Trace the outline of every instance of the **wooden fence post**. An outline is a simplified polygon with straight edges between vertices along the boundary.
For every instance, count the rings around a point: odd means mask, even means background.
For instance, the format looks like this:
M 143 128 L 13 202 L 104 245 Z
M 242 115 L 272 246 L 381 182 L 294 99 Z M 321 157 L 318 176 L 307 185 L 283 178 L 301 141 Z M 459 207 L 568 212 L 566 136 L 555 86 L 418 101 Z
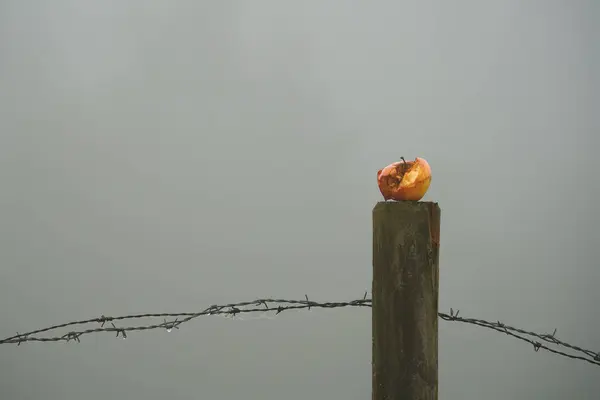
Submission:
M 373 267 L 372 290 L 372 400 L 438 400 L 438 321 L 439 255 L 440 209 L 436 202 L 393 201 L 389 202 L 380 202 L 373 208 Z

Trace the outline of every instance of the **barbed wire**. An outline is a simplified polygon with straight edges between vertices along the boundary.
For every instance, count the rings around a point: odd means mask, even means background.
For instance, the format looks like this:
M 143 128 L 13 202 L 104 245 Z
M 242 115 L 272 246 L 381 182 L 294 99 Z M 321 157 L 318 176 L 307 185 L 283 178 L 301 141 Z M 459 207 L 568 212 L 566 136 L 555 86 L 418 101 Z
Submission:
M 268 313 L 272 312 L 277 315 L 284 311 L 305 309 L 320 308 L 329 309 L 347 307 L 372 307 L 372 301 L 365 292 L 363 298 L 349 301 L 337 302 L 318 302 L 309 300 L 307 295 L 304 300 L 291 300 L 267 298 L 221 305 L 212 305 L 200 312 L 156 313 L 135 314 L 113 317 L 101 315 L 100 317 L 83 320 L 78 320 L 24 333 L 17 333 L 13 336 L 0 340 L 0 344 L 20 344 L 26 342 L 68 342 L 73 341 L 80 342 L 80 337 L 88 334 L 102 332 L 110 332 L 115 333 L 117 337 L 127 338 L 127 332 L 151 330 L 156 329 L 165 329 L 169 332 L 183 324 L 201 316 L 218 315 L 233 316 L 251 313 Z M 456 313 L 451 307 L 449 315 L 440 311 L 438 315 L 442 320 L 469 324 L 493 330 L 531 344 L 536 352 L 543 349 L 557 355 L 586 362 L 600 366 L 600 353 L 596 352 L 559 340 L 556 336 L 556 328 L 552 334 L 544 334 L 513 327 L 498 321 L 490 321 L 482 319 L 460 317 L 458 309 Z M 116 326 L 114 322 L 128 320 L 135 320 L 143 318 L 162 318 L 164 322 L 134 326 Z M 68 331 L 62 335 L 46 337 L 38 335 L 63 328 L 85 325 L 95 323 L 100 324 L 100 327 Z M 561 347 L 577 354 L 570 354 L 565 351 L 550 347 L 549 345 Z M 111 326 L 104 326 L 109 322 Z

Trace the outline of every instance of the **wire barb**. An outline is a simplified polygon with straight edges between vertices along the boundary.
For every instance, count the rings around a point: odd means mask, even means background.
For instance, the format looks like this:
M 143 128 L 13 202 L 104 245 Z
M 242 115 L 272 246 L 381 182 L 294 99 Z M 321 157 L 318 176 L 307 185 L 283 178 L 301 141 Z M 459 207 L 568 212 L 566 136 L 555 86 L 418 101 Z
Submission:
M 116 337 L 119 337 L 119 334 L 121 334 L 124 340 L 125 339 L 127 338 L 126 330 L 123 328 L 117 328 L 114 323 L 111 322 L 112 327 L 113 327 L 112 331 L 116 331 Z
M 169 332 L 173 329 L 179 329 L 179 325 L 178 318 L 174 318 L 176 319 L 173 321 L 169 322 L 165 319 L 162 320 L 164 321 L 163 324 L 164 328 Z
M 77 341 L 79 344 L 80 342 L 79 336 L 81 336 L 81 333 L 72 331 L 70 332 L 69 332 L 63 336 L 65 338 L 66 342 L 73 340 Z
M 312 310 L 311 309 L 309 300 L 307 294 L 305 294 L 306 304 L 307 302 L 308 307 L 308 311 Z
M 16 336 L 18 337 L 17 346 L 21 346 L 20 345 L 23 341 L 27 341 L 27 334 L 23 335 L 20 335 L 19 332 L 16 332 L 17 335 Z
M 362 298 L 350 301 L 330 302 L 321 302 L 311 301 L 306 293 L 303 300 L 293 300 L 266 298 L 242 302 L 220 305 L 212 305 L 202 311 L 173 313 L 152 313 L 128 315 L 115 317 L 103 316 L 86 320 L 80 320 L 56 325 L 22 334 L 18 332 L 13 336 L 0 340 L 0 344 L 16 343 L 18 347 L 24 342 L 57 342 L 62 341 L 66 342 L 75 341 L 80 343 L 80 337 L 87 334 L 103 332 L 115 332 L 117 337 L 128 338 L 128 332 L 156 329 L 179 329 L 180 325 L 202 316 L 216 315 L 235 316 L 240 314 L 273 312 L 277 315 L 285 311 L 306 309 L 311 310 L 317 308 L 326 309 L 348 307 L 372 307 L 372 299 L 368 298 L 366 291 Z M 469 324 L 499 332 L 528 343 L 533 346 L 535 353 L 542 349 L 554 354 L 600 366 L 600 353 L 585 349 L 559 340 L 556 336 L 557 328 L 550 334 L 546 333 L 542 334 L 510 326 L 499 321 L 490 321 L 482 319 L 459 317 L 460 310 L 450 309 L 450 313 L 437 313 L 440 319 L 447 321 Z M 160 318 L 162 322 L 122 327 L 117 327 L 113 321 L 148 319 Z M 71 330 L 61 335 L 53 336 L 41 336 L 40 334 L 68 327 L 88 325 L 93 323 L 98 324 L 91 328 L 78 330 Z M 112 327 L 104 326 L 109 321 Z
M 100 315 L 102 316 L 97 319 L 97 322 L 101 323 L 101 327 L 104 327 L 105 323 L 108 322 L 112 321 L 113 318 L 104 316 L 105 315 Z

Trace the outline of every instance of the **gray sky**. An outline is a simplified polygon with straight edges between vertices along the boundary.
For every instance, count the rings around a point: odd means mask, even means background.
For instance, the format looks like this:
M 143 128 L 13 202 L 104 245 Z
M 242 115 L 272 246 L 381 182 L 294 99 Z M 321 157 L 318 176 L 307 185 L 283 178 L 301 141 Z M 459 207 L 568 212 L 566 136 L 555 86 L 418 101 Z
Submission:
M 215 2 L 142 0 L 90 2 L 58 0 L 50 2 L 5 0 L 0 3 L 0 163 L 0 337 L 75 319 L 140 312 L 195 311 L 211 304 L 274 297 L 338 301 L 360 297 L 371 285 L 371 209 L 381 198 L 376 186 L 376 170 L 401 157 L 424 157 L 432 164 L 433 181 L 425 200 L 439 201 L 442 211 L 440 271 L 440 310 L 461 309 L 461 315 L 490 319 L 544 332 L 557 328 L 559 338 L 600 351 L 598 302 L 600 219 L 593 200 L 600 195 L 599 162 L 592 149 L 598 146 L 599 58 L 597 1 L 454 1 L 413 2 L 303 1 Z M 153 331 L 131 334 L 127 340 L 116 340 L 111 333 L 84 336 L 81 344 L 49 343 L 4 344 L 0 350 L 0 387 L 2 399 L 254 399 L 366 399 L 371 391 L 371 315 L 368 309 L 285 312 L 273 319 L 234 320 L 217 317 L 201 318 L 172 333 Z M 599 368 L 532 349 L 530 345 L 478 327 L 440 321 L 439 388 L 442 399 L 593 399 L 600 390 Z

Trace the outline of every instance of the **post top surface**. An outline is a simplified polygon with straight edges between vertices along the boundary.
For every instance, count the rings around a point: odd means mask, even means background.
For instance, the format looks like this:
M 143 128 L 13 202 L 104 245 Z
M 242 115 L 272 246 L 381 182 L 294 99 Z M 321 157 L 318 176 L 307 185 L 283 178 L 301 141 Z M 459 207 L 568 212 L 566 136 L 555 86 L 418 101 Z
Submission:
M 439 208 L 438 202 L 426 201 L 380 201 L 373 207 L 373 212 L 380 210 L 392 211 L 411 210 L 415 210 L 432 209 Z

